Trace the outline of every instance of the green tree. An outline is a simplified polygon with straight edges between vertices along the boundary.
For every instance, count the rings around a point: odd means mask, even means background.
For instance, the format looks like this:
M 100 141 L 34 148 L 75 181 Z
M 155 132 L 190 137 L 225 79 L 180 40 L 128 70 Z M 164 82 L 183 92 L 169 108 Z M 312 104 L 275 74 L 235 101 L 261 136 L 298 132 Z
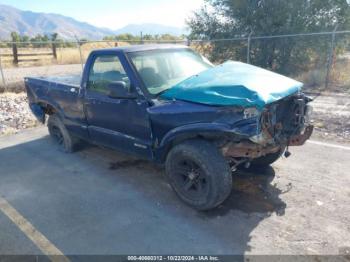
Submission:
M 180 37 L 168 34 L 158 35 L 160 34 L 153 35 L 149 34 L 145 34 L 144 36 L 143 34 L 143 40 L 150 41 L 155 41 L 155 42 L 159 40 L 172 41 L 183 40 L 184 38 L 184 36 L 180 36 Z M 102 39 L 105 40 L 128 41 L 138 43 L 142 40 L 141 39 L 140 35 L 136 35 L 136 36 L 129 33 L 124 33 L 126 34 L 121 34 L 114 36 L 107 36 Z
M 116 40 L 123 41 L 140 41 L 140 36 L 135 36 L 131 34 L 127 33 L 123 34 L 120 34 L 115 37 Z
M 12 42 L 20 42 L 21 40 L 20 39 L 20 35 L 16 32 L 11 32 L 11 38 Z
M 58 33 L 52 33 L 51 35 L 51 39 L 52 41 L 56 41 L 58 37 Z
M 325 31 L 332 31 L 337 24 L 339 29 L 348 29 L 350 24 L 350 7 L 346 0 L 229 0 L 207 0 L 205 5 L 187 22 L 191 30 L 190 38 L 209 39 L 216 39 L 242 37 L 246 37 L 252 32 L 254 36 L 264 36 Z M 280 38 L 251 40 L 251 63 L 285 73 L 295 73 L 303 70 L 312 63 L 324 63 L 330 40 L 330 36 L 322 37 L 307 37 L 299 38 Z M 247 41 L 218 41 L 211 44 L 211 59 L 220 62 L 227 59 L 246 60 Z

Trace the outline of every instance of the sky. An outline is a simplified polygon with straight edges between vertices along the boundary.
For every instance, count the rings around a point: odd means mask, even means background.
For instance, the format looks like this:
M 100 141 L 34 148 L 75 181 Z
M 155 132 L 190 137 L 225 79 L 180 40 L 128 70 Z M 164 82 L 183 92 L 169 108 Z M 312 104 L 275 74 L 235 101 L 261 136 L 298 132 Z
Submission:
M 72 17 L 80 21 L 87 22 L 96 26 L 114 29 L 118 29 L 128 24 L 154 23 L 179 27 L 185 27 L 185 21 L 195 10 L 199 9 L 204 2 L 203 0 L 97 0 L 99 1 L 76 0 L 0 0 L 0 4 L 6 4 L 22 10 L 28 10 L 36 12 L 55 13 Z

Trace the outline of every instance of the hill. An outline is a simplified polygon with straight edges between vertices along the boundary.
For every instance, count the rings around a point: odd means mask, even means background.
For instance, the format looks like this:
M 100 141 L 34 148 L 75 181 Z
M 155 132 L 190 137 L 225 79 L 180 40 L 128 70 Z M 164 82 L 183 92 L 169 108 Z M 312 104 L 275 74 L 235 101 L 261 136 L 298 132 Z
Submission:
M 28 11 L 23 11 L 13 7 L 5 5 L 0 5 L 0 40 L 9 40 L 11 32 L 15 31 L 22 35 L 26 35 L 33 37 L 38 34 L 47 34 L 58 33 L 61 39 L 72 39 L 76 36 L 80 38 L 85 38 L 93 40 L 101 39 L 105 36 L 117 34 L 128 33 L 136 35 L 139 35 L 141 31 L 145 34 L 165 34 L 180 35 L 185 32 L 180 28 L 156 24 L 131 24 L 115 31 L 110 29 L 97 27 L 85 22 L 81 22 L 69 17 L 58 14 L 43 13 Z
M 115 31 L 113 32 L 116 34 L 120 34 L 129 33 L 135 35 L 140 35 L 140 31 L 141 32 L 145 35 L 146 34 L 154 35 L 159 34 L 170 34 L 175 36 L 179 36 L 186 33 L 184 29 L 176 27 L 157 24 L 150 23 L 147 23 L 143 24 L 130 24 L 122 28 Z
M 63 38 L 74 38 L 75 35 L 80 38 L 99 39 L 106 35 L 112 34 L 114 32 L 108 29 L 96 27 L 87 23 L 78 21 L 72 18 L 56 14 L 39 13 L 28 11 L 24 11 L 5 5 L 0 5 L 0 39 L 9 39 L 11 31 L 15 31 L 22 35 L 34 36 L 38 34 L 50 34 L 56 32 Z

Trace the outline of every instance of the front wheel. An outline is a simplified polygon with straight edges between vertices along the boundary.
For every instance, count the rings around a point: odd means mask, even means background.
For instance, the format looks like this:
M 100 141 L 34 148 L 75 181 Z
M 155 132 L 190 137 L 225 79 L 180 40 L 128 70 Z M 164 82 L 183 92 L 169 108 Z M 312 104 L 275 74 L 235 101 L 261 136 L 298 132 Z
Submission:
M 174 147 L 169 153 L 166 160 L 166 173 L 172 187 L 179 197 L 187 204 L 199 210 L 208 210 L 214 208 L 223 202 L 230 194 L 232 187 L 232 176 L 230 168 L 226 161 L 215 146 L 208 142 L 203 140 L 188 140 Z

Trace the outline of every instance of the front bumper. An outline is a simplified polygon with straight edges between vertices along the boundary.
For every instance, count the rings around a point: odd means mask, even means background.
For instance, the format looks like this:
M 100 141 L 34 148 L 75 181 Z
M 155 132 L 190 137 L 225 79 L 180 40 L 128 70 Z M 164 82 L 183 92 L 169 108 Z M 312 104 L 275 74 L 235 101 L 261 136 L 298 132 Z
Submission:
M 262 157 L 271 154 L 284 151 L 287 146 L 302 146 L 311 137 L 314 127 L 309 123 L 311 109 L 308 103 L 312 100 L 301 93 L 296 94 L 285 98 L 267 106 L 262 112 L 260 116 L 257 120 L 258 133 L 240 141 L 228 141 L 225 145 L 221 147 L 222 152 L 225 157 L 251 159 Z
M 232 142 L 227 144 L 223 147 L 221 149 L 223 156 L 227 158 L 241 158 L 254 159 L 263 156 L 281 151 L 282 147 L 280 145 L 268 146 L 264 146 L 252 143 L 253 142 L 247 141 L 236 143 Z
M 227 143 L 226 145 L 221 148 L 222 153 L 225 157 L 236 158 L 244 158 L 253 159 L 265 156 L 266 155 L 274 153 L 281 152 L 288 146 L 300 146 L 304 144 L 311 136 L 313 132 L 314 126 L 310 125 L 305 128 L 304 132 L 298 135 L 293 136 L 288 140 L 284 143 L 276 144 L 267 144 L 265 145 L 254 143 L 250 141 L 242 141 L 238 143 L 232 142 Z
M 289 139 L 288 146 L 299 146 L 304 145 L 306 141 L 310 138 L 313 132 L 314 128 L 314 126 L 312 125 L 308 125 L 310 126 L 307 126 L 302 134 L 297 135 L 293 136 Z

